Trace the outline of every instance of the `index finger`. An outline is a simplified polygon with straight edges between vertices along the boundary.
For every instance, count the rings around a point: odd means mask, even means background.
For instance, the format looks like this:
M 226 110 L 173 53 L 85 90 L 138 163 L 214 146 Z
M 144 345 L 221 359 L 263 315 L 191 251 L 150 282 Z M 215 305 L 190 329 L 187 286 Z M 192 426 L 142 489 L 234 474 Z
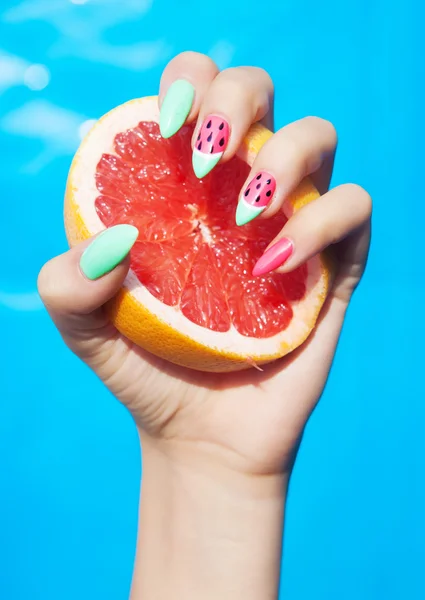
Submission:
M 184 52 L 177 56 L 168 63 L 161 77 L 159 98 L 160 114 L 160 130 L 163 137 L 168 138 L 177 133 L 184 124 L 192 122 L 197 116 L 203 99 L 211 83 L 220 71 L 212 59 L 203 54 L 194 52 Z

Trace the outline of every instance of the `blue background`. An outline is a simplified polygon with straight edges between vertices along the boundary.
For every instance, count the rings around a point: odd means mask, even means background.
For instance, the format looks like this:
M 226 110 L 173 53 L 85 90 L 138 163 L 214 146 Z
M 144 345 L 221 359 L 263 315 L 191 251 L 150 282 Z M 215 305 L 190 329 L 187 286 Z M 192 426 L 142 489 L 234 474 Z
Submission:
M 221 67 L 251 63 L 268 69 L 275 81 L 277 92 L 277 127 L 311 113 L 334 122 L 341 137 L 333 184 L 354 181 L 366 187 L 375 199 L 374 236 L 367 276 L 353 301 L 327 389 L 307 428 L 295 468 L 288 503 L 283 566 L 282 598 L 289 600 L 406 600 L 425 598 L 425 406 L 423 388 L 424 295 L 423 226 L 425 214 L 423 192 L 424 85 L 423 12 L 421 0 L 286 1 L 219 1 L 199 4 L 194 0 L 27 0 L 20 2 L 0 1 L 0 176 L 1 220 L 0 319 L 2 332 L 0 419 L 0 597 L 5 600 L 108 600 L 127 599 L 135 543 L 140 461 L 137 437 L 130 417 L 84 366 L 66 349 L 41 306 L 35 287 L 36 274 L 44 261 L 67 248 L 62 226 L 62 201 L 68 166 L 85 128 L 108 109 L 132 97 L 156 93 L 160 74 L 169 58 L 187 48 L 210 54 Z

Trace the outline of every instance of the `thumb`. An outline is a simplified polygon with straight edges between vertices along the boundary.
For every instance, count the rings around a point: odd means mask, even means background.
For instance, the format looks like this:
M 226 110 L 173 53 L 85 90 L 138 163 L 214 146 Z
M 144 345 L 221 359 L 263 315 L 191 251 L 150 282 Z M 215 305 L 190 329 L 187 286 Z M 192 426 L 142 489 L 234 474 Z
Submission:
M 63 254 L 54 258 L 44 265 L 38 277 L 38 290 L 44 304 L 63 337 L 72 350 L 82 357 L 93 354 L 106 340 L 117 333 L 110 324 L 103 305 L 116 294 L 123 283 L 129 268 L 129 253 L 138 236 L 138 230 L 130 225 L 118 225 L 104 231 L 96 237 L 82 243 Z

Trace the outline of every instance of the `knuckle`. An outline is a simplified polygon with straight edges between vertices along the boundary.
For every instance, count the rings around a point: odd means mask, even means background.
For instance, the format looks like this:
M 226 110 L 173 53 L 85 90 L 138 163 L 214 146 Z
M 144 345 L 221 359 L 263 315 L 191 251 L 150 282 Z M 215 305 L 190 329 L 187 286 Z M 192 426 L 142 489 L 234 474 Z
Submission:
M 215 103 L 219 101 L 224 97 L 231 99 L 232 106 L 247 107 L 251 106 L 254 95 L 254 89 L 249 80 L 239 74 L 235 76 L 223 72 L 216 77 L 212 95 L 213 95 Z M 225 94 L 223 93 L 225 89 Z
M 312 165 L 312 160 L 308 149 L 303 142 L 303 139 L 288 130 L 285 136 L 285 152 L 287 159 L 287 163 L 288 171 L 292 172 L 299 179 L 309 174 L 315 170 L 315 165 Z
M 274 85 L 271 77 L 267 71 L 256 66 L 251 72 L 251 76 L 254 81 L 254 86 L 256 86 L 258 98 L 257 100 L 257 104 L 260 108 L 260 112 L 256 116 L 257 119 L 261 118 L 270 110 L 274 95 Z
M 44 264 L 40 271 L 38 275 L 37 282 L 37 287 L 39 294 L 43 301 L 50 295 L 51 285 L 50 271 L 51 267 L 51 261 L 47 262 L 49 263 Z
M 217 78 L 217 82 L 221 85 L 225 85 L 227 89 L 240 93 L 244 93 L 244 94 L 252 92 L 254 88 L 254 82 L 246 70 L 240 67 L 232 67 L 222 71 Z
M 317 220 L 315 224 L 311 223 L 311 231 L 314 232 L 313 236 L 319 246 L 322 247 L 335 243 L 339 238 L 339 231 L 338 224 L 331 219 L 321 218 L 323 219 Z
M 335 218 L 335 214 L 324 211 L 320 205 L 320 201 L 306 205 L 298 211 L 295 216 L 299 218 L 298 223 L 299 230 L 303 236 L 308 232 L 309 239 L 313 242 L 315 247 L 323 248 L 338 241 L 340 234 L 340 222 Z
M 285 152 L 286 160 L 291 163 L 293 172 L 300 178 L 315 172 L 322 166 L 324 158 L 330 153 L 334 153 L 337 142 L 337 136 L 335 128 L 330 122 L 318 117 L 310 116 L 284 126 L 276 135 L 285 147 Z
M 307 126 L 312 127 L 320 128 L 323 132 L 331 141 L 332 145 L 337 145 L 338 140 L 338 136 L 336 128 L 333 123 L 328 120 L 321 117 L 315 116 L 309 116 L 304 119 Z
M 183 51 L 175 56 L 170 62 L 168 66 L 172 65 L 173 67 L 177 66 L 185 68 L 191 68 L 192 66 L 196 66 L 205 70 L 217 72 L 218 70 L 217 66 L 213 60 L 208 56 L 204 54 L 198 52 L 192 51 Z
M 270 76 L 264 69 L 257 67 L 230 67 L 221 72 L 219 79 L 226 82 L 226 86 L 232 84 L 232 82 L 245 92 L 253 93 L 257 94 L 262 91 L 268 95 L 273 91 L 273 83 Z
M 58 287 L 56 283 L 55 270 L 55 259 L 51 259 L 40 270 L 37 280 L 37 286 L 39 294 L 44 304 L 48 307 L 57 305 L 60 301 L 61 295 Z
M 268 72 L 264 69 L 260 67 L 250 67 L 250 73 L 253 79 L 260 81 L 262 86 L 268 90 L 269 92 L 273 92 L 274 88 L 273 80 Z
M 356 198 L 356 202 L 359 207 L 361 207 L 364 218 L 369 218 L 372 213 L 372 199 L 370 194 L 361 186 L 357 184 L 353 183 L 349 183 L 342 185 L 344 193 Z
M 222 98 L 225 87 L 225 96 L 232 99 L 232 105 L 238 105 L 248 107 L 252 121 L 261 119 L 270 109 L 270 102 L 273 95 L 273 84 L 271 79 L 267 72 L 262 69 L 255 67 L 231 67 L 218 74 L 213 86 L 213 96 Z

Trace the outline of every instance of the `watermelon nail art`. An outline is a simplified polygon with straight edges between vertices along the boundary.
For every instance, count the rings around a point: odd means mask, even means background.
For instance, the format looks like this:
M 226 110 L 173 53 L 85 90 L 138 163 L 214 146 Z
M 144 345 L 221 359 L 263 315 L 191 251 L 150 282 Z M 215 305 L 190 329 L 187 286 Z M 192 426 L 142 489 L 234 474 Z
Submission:
M 217 164 L 221 158 L 227 146 L 229 140 L 230 128 L 226 120 L 221 117 L 210 115 L 204 121 L 196 139 L 192 160 L 194 171 L 197 177 L 201 178 L 208 174 Z
M 241 196 L 239 201 L 236 213 L 236 224 L 240 226 L 245 224 L 251 221 L 261 214 L 270 203 L 276 190 L 276 180 L 272 175 L 265 171 L 260 171 L 255 176 L 248 184 Z

